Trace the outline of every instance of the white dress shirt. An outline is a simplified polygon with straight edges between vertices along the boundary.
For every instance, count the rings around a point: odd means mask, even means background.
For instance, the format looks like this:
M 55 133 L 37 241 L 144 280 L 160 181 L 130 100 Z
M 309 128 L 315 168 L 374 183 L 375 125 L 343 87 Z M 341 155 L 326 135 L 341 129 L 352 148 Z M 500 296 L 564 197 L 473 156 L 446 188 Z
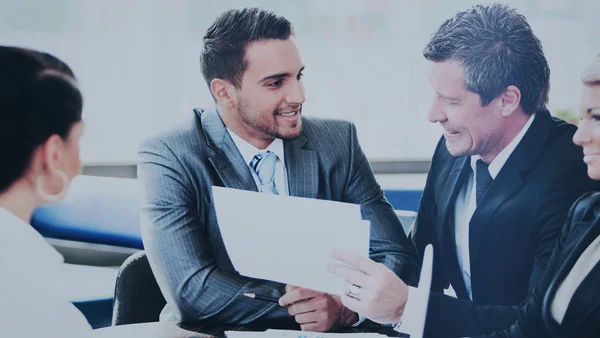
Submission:
M 2 276 L 0 280 L 0 298 L 4 304 L 0 309 L 0 330 L 2 337 L 86 337 L 91 331 L 91 327 L 83 315 L 68 299 L 62 275 L 63 256 L 58 252 L 30 225 L 7 210 L 0 207 L 0 269 Z
M 574 294 L 579 286 L 585 278 L 600 261 L 600 235 L 590 244 L 578 259 L 567 276 L 562 282 L 558 288 L 555 295 L 550 308 L 552 317 L 560 324 L 562 323 L 569 304 Z
M 261 150 L 255 147 L 243 139 L 228 128 L 227 130 L 231 136 L 236 146 L 240 152 L 251 172 L 259 191 L 261 186 L 260 181 L 255 171 L 251 168 L 250 164 L 255 155 L 259 153 L 265 153 L 269 150 L 278 156 L 275 168 L 274 181 L 278 194 L 288 196 L 289 194 L 287 178 L 287 172 L 285 166 L 285 158 L 283 141 L 277 137 L 266 149 Z
M 470 162 L 472 170 L 467 180 L 458 194 L 455 206 L 455 233 L 458 259 L 467 291 L 471 300 L 472 296 L 470 270 L 469 243 L 469 224 L 476 207 L 475 178 L 476 162 L 481 156 L 475 155 L 470 158 Z M 533 122 L 535 115 L 534 113 L 519 133 L 496 157 L 488 167 L 491 176 L 494 180 Z M 425 306 L 418 295 L 420 290 L 409 287 L 408 298 L 402 318 L 402 324 L 396 329 L 401 332 L 415 332 L 408 327 L 415 321 L 410 319 L 417 313 L 416 309 Z

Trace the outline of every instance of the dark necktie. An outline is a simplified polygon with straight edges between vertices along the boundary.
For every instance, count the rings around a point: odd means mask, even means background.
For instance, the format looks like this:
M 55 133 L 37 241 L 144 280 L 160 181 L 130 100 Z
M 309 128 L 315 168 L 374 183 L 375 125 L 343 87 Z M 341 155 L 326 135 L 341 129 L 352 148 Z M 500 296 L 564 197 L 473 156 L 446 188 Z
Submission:
M 490 174 L 488 169 L 488 165 L 480 159 L 476 161 L 476 202 L 478 206 L 481 200 L 488 188 L 491 183 L 492 183 L 493 179 Z

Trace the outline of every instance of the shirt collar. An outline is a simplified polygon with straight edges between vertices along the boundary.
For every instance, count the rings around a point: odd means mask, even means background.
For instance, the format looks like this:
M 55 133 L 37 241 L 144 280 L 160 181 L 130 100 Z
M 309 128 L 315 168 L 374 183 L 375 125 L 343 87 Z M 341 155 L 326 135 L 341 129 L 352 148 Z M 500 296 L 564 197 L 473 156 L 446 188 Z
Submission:
M 271 144 L 265 149 L 261 150 L 255 147 L 251 144 L 246 141 L 239 136 L 228 128 L 226 128 L 228 132 L 231 136 L 236 146 L 240 152 L 246 164 L 249 165 L 252 160 L 256 154 L 261 153 L 265 153 L 266 151 L 270 151 L 276 154 L 281 162 L 281 164 L 285 166 L 284 147 L 283 140 L 279 138 L 275 138 Z
M 490 175 L 494 180 L 510 156 L 522 139 L 531 125 L 534 119 L 536 114 L 535 113 L 530 116 L 527 122 L 516 137 L 501 151 L 489 165 L 488 168 Z M 474 173 L 476 171 L 476 161 L 482 158 L 478 155 L 472 155 L 471 158 L 471 167 Z

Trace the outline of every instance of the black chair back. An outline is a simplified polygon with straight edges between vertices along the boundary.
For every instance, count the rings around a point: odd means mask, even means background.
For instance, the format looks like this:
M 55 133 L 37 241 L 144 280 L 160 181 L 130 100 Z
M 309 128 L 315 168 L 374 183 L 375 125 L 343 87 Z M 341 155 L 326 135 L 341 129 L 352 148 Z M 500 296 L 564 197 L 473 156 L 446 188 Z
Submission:
M 112 326 L 138 323 L 155 322 L 159 320 L 160 313 L 166 304 L 166 301 L 161 292 L 151 269 L 144 250 L 132 255 L 125 260 L 121 266 L 116 280 L 112 322 Z

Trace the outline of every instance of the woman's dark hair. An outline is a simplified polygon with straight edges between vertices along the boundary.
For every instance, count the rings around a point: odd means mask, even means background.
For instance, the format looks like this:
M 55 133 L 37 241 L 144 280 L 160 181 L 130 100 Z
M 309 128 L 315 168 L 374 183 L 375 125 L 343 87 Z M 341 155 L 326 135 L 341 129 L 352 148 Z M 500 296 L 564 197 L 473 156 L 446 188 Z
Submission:
M 0 152 L 3 162 L 0 166 L 0 192 L 5 191 L 28 170 L 33 152 L 55 134 L 66 140 L 73 125 L 81 119 L 83 101 L 82 96 L 76 84 L 76 78 L 68 65 L 50 54 L 14 47 L 0 46 Z

